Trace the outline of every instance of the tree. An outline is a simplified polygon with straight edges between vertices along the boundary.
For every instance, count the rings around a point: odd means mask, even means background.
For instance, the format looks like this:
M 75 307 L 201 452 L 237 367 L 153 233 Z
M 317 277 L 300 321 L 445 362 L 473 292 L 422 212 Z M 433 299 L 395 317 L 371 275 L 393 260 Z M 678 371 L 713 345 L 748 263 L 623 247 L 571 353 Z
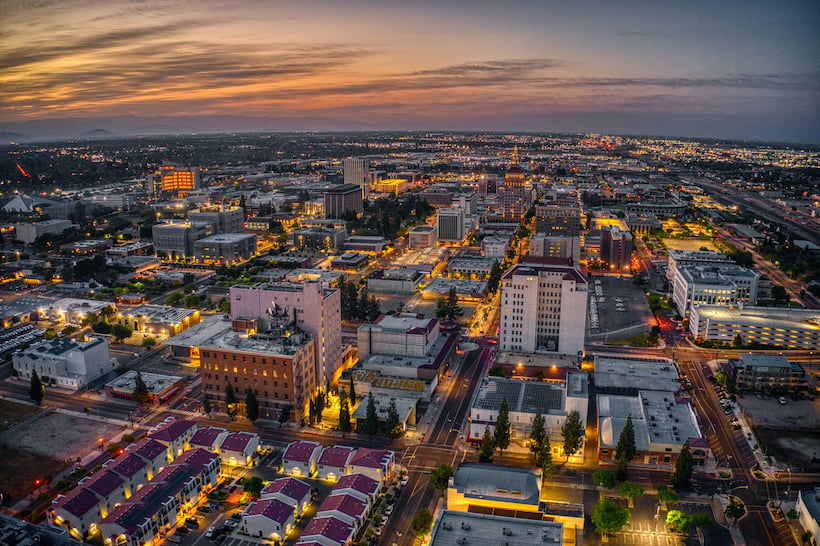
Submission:
M 55 338 L 59 336 L 54 328 L 48 328 L 44 333 L 44 339 L 46 340 L 50 340 Z
M 463 315 L 463 309 L 458 304 L 457 293 L 455 287 L 452 287 L 448 292 L 447 298 L 437 300 L 436 317 L 452 321 L 456 320 Z
M 579 412 L 574 410 L 569 413 L 565 422 L 562 428 L 562 435 L 564 442 L 564 450 L 567 460 L 580 449 L 584 435 L 584 428 L 581 422 Z
M 444 490 L 448 488 L 449 480 L 454 474 L 453 469 L 449 464 L 441 464 L 430 472 L 430 478 L 431 484 L 435 489 Z
M 536 467 L 541 468 L 542 472 L 542 479 L 545 479 L 550 476 L 555 472 L 555 466 L 552 457 L 552 453 L 550 441 L 548 435 L 545 434 L 544 438 L 536 455 Z
M 665 484 L 660 484 L 657 489 L 658 499 L 666 509 L 666 503 L 673 502 L 678 500 L 678 495 L 673 491 Z
M 489 293 L 491 294 L 495 293 L 499 285 L 503 272 L 499 263 L 498 260 L 495 260 L 489 274 L 487 282 L 487 288 Z
M 494 439 L 495 447 L 499 449 L 502 455 L 504 450 L 509 447 L 511 436 L 511 425 L 509 419 L 509 408 L 505 397 L 501 403 L 499 411 L 496 420 L 494 431 Z
M 149 390 L 143 379 L 140 371 L 138 371 L 135 380 L 135 387 L 133 392 L 133 396 L 139 405 L 142 405 L 149 400 L 150 394 Z
M 253 423 L 259 418 L 259 403 L 253 390 L 249 388 L 246 393 L 245 408 L 246 417 Z
M 807 530 L 800 535 L 801 545 L 810 542 L 812 536 L 813 536 L 812 532 Z
M 636 453 L 635 434 L 632 420 L 630 414 L 620 434 L 618 442 L 616 446 L 615 457 L 618 461 L 623 460 L 628 463 L 634 458 Z
M 231 384 L 226 384 L 225 391 L 225 400 L 226 412 L 231 418 L 235 417 L 238 412 L 238 400 L 234 392 L 233 388 Z
M 730 501 L 725 510 L 725 515 L 728 519 L 732 519 L 736 525 L 738 519 L 746 513 L 746 509 L 744 505 L 740 500 L 735 497 L 730 497 Z
M 40 379 L 36 371 L 32 371 L 32 376 L 31 376 L 29 392 L 30 397 L 36 404 L 40 405 L 44 397 L 45 392 L 45 388 Z
M 401 437 L 404 433 L 402 425 L 396 406 L 395 401 L 391 400 L 388 407 L 385 428 L 387 434 L 390 438 L 395 439 Z
M 644 495 L 644 489 L 638 485 L 633 482 L 629 481 L 625 481 L 620 485 L 619 492 L 620 496 L 628 499 L 630 507 L 634 506 L 634 501 Z
M 141 344 L 143 348 L 149 349 L 153 348 L 156 345 L 157 341 L 155 338 L 151 337 L 144 337 Z
M 607 489 L 613 489 L 616 484 L 616 480 L 615 476 L 610 470 L 601 469 L 594 472 L 592 477 L 595 484 L 603 487 Z
M 258 498 L 264 485 L 264 484 L 261 478 L 257 476 L 253 476 L 244 480 L 243 487 L 243 491 L 249 495 L 249 496 Z
M 485 430 L 482 439 L 478 460 L 483 463 L 492 463 L 493 461 L 495 448 L 494 441 L 494 437 L 488 426 L 485 426 Z
M 411 525 L 413 532 L 418 536 L 426 536 L 431 532 L 433 524 L 433 514 L 426 508 L 417 513 L 413 519 Z
M 614 533 L 621 530 L 626 524 L 630 517 L 630 512 L 627 507 L 622 507 L 611 499 L 604 497 L 599 500 L 595 506 L 591 519 L 597 533 L 604 535 Z
M 371 437 L 377 433 L 378 429 L 378 418 L 376 410 L 375 402 L 371 391 L 368 395 L 365 420 L 363 428 L 363 432 L 367 433 Z
M 165 305 L 172 306 L 179 302 L 184 297 L 182 293 L 178 292 L 174 292 L 166 297 L 165 301 Z
M 285 423 L 289 421 L 293 408 L 292 404 L 288 404 L 281 408 L 279 414 L 278 421 L 281 427 Z
M 693 468 L 693 460 L 688 442 L 685 442 L 678 457 L 670 481 L 671 485 L 678 491 L 689 487 Z
M 351 421 L 348 397 L 347 396 L 346 391 L 342 390 L 340 394 L 339 424 L 340 432 L 350 432 L 352 428 Z
M 133 333 L 133 329 L 127 326 L 120 324 L 116 324 L 111 327 L 111 333 L 113 336 L 116 344 L 117 343 L 121 342 L 125 339 L 130 337 Z
M 210 400 L 206 395 L 202 400 L 202 410 L 204 414 L 208 415 L 210 414 L 212 409 Z
M 670 510 L 667 514 L 665 522 L 672 532 L 687 534 L 690 530 L 689 523 L 689 515 L 679 510 Z
M 506 373 L 502 367 L 497 365 L 492 367 L 491 367 L 488 372 L 489 377 L 490 376 L 501 377 L 506 377 Z
M 540 411 L 534 415 L 531 423 L 530 442 L 530 449 L 533 453 L 535 455 L 539 450 L 546 434 L 544 426 L 544 419 Z
M 773 285 L 771 292 L 773 300 L 778 303 L 785 303 L 789 301 L 790 297 L 785 287 L 781 285 Z

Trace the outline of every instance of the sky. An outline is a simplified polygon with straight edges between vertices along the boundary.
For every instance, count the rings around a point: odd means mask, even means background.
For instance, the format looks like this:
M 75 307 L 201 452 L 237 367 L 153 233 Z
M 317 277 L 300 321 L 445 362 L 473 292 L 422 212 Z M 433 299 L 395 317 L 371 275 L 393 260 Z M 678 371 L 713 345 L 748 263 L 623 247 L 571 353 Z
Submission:
M 728 138 L 820 143 L 820 3 L 816 0 L 671 0 L 664 2 L 653 0 L 505 0 L 285 0 L 0 0 L 0 131 L 53 135 L 101 128 L 116 133 L 240 130 L 456 130 L 582 132 Z

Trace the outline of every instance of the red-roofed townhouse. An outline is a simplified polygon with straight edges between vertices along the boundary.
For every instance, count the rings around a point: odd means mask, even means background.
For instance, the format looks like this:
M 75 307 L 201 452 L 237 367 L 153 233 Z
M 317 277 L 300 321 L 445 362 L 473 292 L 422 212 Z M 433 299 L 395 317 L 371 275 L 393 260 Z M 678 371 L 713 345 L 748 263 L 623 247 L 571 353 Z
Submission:
M 359 448 L 356 453 L 349 462 L 350 473 L 362 473 L 367 475 L 382 482 L 386 482 L 391 479 L 395 468 L 395 455 L 393 451 L 379 449 Z
M 148 463 L 137 455 L 131 454 L 118 459 L 109 460 L 102 466 L 122 478 L 126 499 L 134 495 L 137 489 L 148 482 Z
M 317 510 L 316 517 L 334 517 L 347 523 L 354 526 L 357 533 L 366 519 L 369 508 L 368 504 L 359 498 L 349 494 L 336 494 L 327 497 Z
M 381 486 L 380 482 L 365 474 L 358 473 L 342 476 L 334 486 L 330 495 L 345 494 L 350 494 L 369 504 L 369 508 L 373 506 L 379 494 Z
M 314 537 L 314 539 L 305 541 L 300 540 L 295 546 L 336 546 L 335 542 L 328 539 L 324 539 L 321 543 L 318 537 Z
M 317 476 L 322 479 L 333 481 L 337 481 L 339 477 L 349 473 L 348 463 L 356 450 L 354 448 L 346 446 L 331 446 L 323 449 L 322 453 L 317 462 Z
M 201 449 L 184 453 L 181 461 L 170 465 L 157 475 L 154 480 L 142 488 L 127 502 L 117 507 L 100 525 L 103 537 L 113 545 L 122 546 L 141 546 L 154 543 L 155 537 L 167 535 L 175 526 L 185 507 L 191 508 L 197 503 L 203 491 L 203 483 L 215 481 L 219 467 L 219 456 Z
M 158 441 L 165 445 L 168 449 L 168 461 L 172 461 L 178 456 L 190 448 L 190 440 L 196 431 L 196 424 L 194 421 L 178 419 L 173 417 L 169 417 L 149 432 L 148 437 Z
M 219 454 L 221 455 L 223 463 L 233 466 L 245 466 L 250 467 L 253 463 L 253 455 L 257 451 L 259 444 L 259 435 L 247 432 L 235 432 L 226 435 L 219 446 Z
M 287 534 L 293 529 L 295 522 L 294 506 L 277 498 L 269 498 L 252 502 L 243 512 L 240 527 L 241 531 L 253 537 L 262 538 L 278 541 L 284 540 Z
M 354 526 L 334 517 L 321 517 L 315 516 L 308 524 L 300 537 L 302 541 L 307 541 L 312 540 L 327 544 L 326 540 L 332 541 L 331 544 L 342 546 L 348 546 L 352 544 L 355 533 Z
M 319 443 L 306 441 L 297 441 L 289 444 L 284 452 L 282 460 L 283 468 L 283 472 L 297 477 L 304 476 L 310 476 L 314 474 L 316 470 L 316 464 L 321 453 L 322 447 Z
M 189 444 L 191 448 L 202 448 L 214 453 L 218 453 L 219 446 L 224 438 L 228 435 L 228 431 L 226 429 L 215 427 L 209 427 L 205 428 L 199 428 L 190 439 Z
M 143 460 L 147 463 L 147 478 L 149 481 L 153 479 L 155 475 L 162 471 L 168 464 L 167 453 L 167 449 L 165 445 L 153 439 L 147 438 L 137 443 L 132 444 L 125 448 L 126 455 L 135 455 Z
M 260 494 L 261 499 L 276 498 L 293 506 L 296 512 L 299 516 L 306 510 L 310 503 L 311 497 L 311 487 L 308 483 L 292 477 L 284 477 L 272 481 L 265 485 Z
M 59 526 L 68 528 L 70 535 L 77 540 L 82 540 L 87 533 L 94 530 L 102 518 L 101 510 L 103 503 L 95 494 L 79 486 L 67 495 L 54 502 L 50 509 L 53 522 Z

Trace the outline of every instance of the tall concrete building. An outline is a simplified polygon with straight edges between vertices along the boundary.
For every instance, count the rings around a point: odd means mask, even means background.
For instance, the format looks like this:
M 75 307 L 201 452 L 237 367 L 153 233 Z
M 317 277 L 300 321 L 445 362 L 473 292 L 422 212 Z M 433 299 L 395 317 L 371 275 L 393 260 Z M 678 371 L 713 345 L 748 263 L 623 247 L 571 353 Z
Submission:
M 503 275 L 501 283 L 501 312 L 499 346 L 501 351 L 533 353 L 555 353 L 574 356 L 583 350 L 587 307 L 587 283 L 585 277 L 576 267 L 539 262 L 534 260 L 516 265 Z
M 497 191 L 502 209 L 502 215 L 506 218 L 523 218 L 533 202 L 533 188 L 526 180 L 525 173 L 517 163 L 517 153 L 515 157 L 515 162 L 506 173 L 504 183 Z
M 460 208 L 442 208 L 437 211 L 437 222 L 438 240 L 444 242 L 459 242 L 463 240 L 466 234 L 465 210 Z
M 351 213 L 358 215 L 363 212 L 363 195 L 360 186 L 353 184 L 340 184 L 332 187 L 324 192 L 324 212 L 326 218 L 335 219 L 340 219 Z
M 228 206 L 216 205 L 193 210 L 188 213 L 188 218 L 191 222 L 211 224 L 217 233 L 242 233 L 244 228 L 244 212 L 239 206 Z
M 341 316 L 340 308 L 341 298 L 339 289 L 324 289 L 321 282 L 307 281 L 301 283 L 283 282 L 262 283 L 253 285 L 237 285 L 230 288 L 231 315 L 234 320 L 248 319 L 271 320 L 272 316 L 285 310 L 293 317 L 298 327 L 311 335 L 315 341 L 317 380 L 321 385 L 333 380 L 342 363 Z
M 566 237 L 579 237 L 581 229 L 581 220 L 580 209 L 577 207 L 571 207 L 561 206 L 554 204 L 536 205 L 536 232 L 541 233 L 553 237 L 561 236 Z
M 529 254 L 532 256 L 554 258 L 571 258 L 574 264 L 580 263 L 581 249 L 581 243 L 580 236 L 552 236 L 541 233 L 536 233 L 529 238 Z
M 352 158 L 344 159 L 344 180 L 345 184 L 352 184 L 360 186 L 363 200 L 369 198 L 370 172 L 369 160 L 364 159 Z
M 233 265 L 248 261 L 256 252 L 256 235 L 241 233 L 222 233 L 194 241 L 194 256 L 197 261 L 207 264 Z
M 603 227 L 601 233 L 600 252 L 601 260 L 606 263 L 610 271 L 619 271 L 617 272 L 629 271 L 631 264 L 631 255 L 633 248 L 633 239 L 632 234 L 628 231 L 621 230 L 618 226 L 612 225 Z

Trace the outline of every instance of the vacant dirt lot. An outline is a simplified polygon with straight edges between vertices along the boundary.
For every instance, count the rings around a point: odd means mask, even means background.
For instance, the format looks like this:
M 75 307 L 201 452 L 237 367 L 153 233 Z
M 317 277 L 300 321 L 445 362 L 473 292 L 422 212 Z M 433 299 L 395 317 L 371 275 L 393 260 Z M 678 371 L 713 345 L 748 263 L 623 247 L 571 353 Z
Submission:
M 60 460 L 72 460 L 79 456 L 84 456 L 88 451 L 97 447 L 97 437 L 111 438 L 124 428 L 117 425 L 107 424 L 77 416 L 56 413 L 52 413 L 14 430 L 13 438 L 8 438 L 0 434 L 0 442 L 11 445 L 20 450 L 47 456 Z
M 12 402 L 4 400 L 0 400 L 0 434 L 5 431 L 37 413 L 40 409 L 36 407 Z

